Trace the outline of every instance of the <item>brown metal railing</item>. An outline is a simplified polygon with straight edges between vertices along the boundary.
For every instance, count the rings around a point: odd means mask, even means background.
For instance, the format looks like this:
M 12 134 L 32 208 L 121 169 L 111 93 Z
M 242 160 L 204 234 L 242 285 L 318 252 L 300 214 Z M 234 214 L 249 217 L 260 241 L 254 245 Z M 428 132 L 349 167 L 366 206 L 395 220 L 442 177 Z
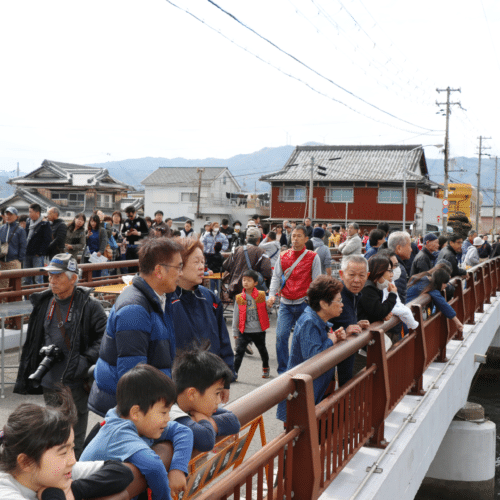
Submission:
M 272 408 L 280 401 L 287 399 L 287 413 L 286 432 L 265 446 L 240 466 L 202 494 L 202 499 L 231 498 L 240 499 L 240 487 L 246 485 L 246 498 L 263 498 L 263 485 L 267 484 L 268 492 L 273 491 L 274 498 L 290 497 L 283 487 L 277 493 L 276 484 L 291 486 L 295 499 L 316 499 L 327 487 L 363 445 L 385 447 L 384 420 L 406 394 L 423 394 L 423 373 L 433 361 L 446 361 L 446 345 L 452 338 L 462 339 L 455 325 L 440 312 L 428 314 L 429 296 L 420 296 L 409 304 L 420 326 L 395 345 L 386 354 L 383 334 L 398 322 L 394 318 L 383 324 L 373 324 L 356 337 L 351 337 L 298 366 L 228 406 L 238 417 L 242 424 Z M 465 279 L 454 279 L 455 293 L 450 303 L 463 323 L 473 324 L 475 312 L 483 312 L 483 306 L 499 290 L 500 276 L 500 261 L 496 258 L 469 270 Z M 315 406 L 312 381 L 366 345 L 367 347 L 367 367 L 346 384 Z M 275 476 L 265 478 L 262 468 L 268 458 L 284 456 L 287 448 L 285 463 L 278 466 Z M 296 440 L 293 455 L 289 454 L 292 437 Z M 272 484 L 272 477 L 280 479 Z
M 363 445 L 383 447 L 387 444 L 384 438 L 384 420 L 405 394 L 423 394 L 423 373 L 433 361 L 446 361 L 446 345 L 452 338 L 461 339 L 455 325 L 440 312 L 428 314 L 429 296 L 420 296 L 409 305 L 419 324 L 418 328 L 386 352 L 383 334 L 398 323 L 396 317 L 385 323 L 374 324 L 357 336 L 352 336 L 230 404 L 227 408 L 235 413 L 243 425 L 276 406 L 280 401 L 287 400 L 287 420 L 284 433 L 269 443 L 221 480 L 200 494 L 201 500 L 232 497 L 238 500 L 242 494 L 247 498 L 259 498 L 316 499 Z M 481 312 L 500 286 L 500 257 L 470 269 L 464 279 L 454 279 L 455 293 L 450 303 L 463 323 L 473 324 L 475 312 Z M 363 347 L 367 347 L 367 366 L 344 386 L 315 406 L 312 381 Z M 22 276 L 33 275 L 33 270 L 5 271 L 1 276 L 10 278 L 9 290 L 0 292 L 0 297 L 18 298 L 33 293 L 37 288 L 20 286 Z M 102 264 L 85 264 L 81 266 L 84 273 L 82 284 L 93 286 L 118 282 L 119 278 L 92 279 L 91 270 L 136 265 L 137 260 Z

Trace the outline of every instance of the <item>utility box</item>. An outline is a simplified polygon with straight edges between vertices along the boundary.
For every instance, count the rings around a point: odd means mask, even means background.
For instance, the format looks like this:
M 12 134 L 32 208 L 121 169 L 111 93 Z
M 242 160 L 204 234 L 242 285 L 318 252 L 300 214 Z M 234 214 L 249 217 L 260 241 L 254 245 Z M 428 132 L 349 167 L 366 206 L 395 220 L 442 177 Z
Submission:
M 417 194 L 416 203 L 415 222 L 411 228 L 414 235 L 424 235 L 430 232 L 439 232 L 442 225 L 443 209 L 442 199 L 422 194 Z

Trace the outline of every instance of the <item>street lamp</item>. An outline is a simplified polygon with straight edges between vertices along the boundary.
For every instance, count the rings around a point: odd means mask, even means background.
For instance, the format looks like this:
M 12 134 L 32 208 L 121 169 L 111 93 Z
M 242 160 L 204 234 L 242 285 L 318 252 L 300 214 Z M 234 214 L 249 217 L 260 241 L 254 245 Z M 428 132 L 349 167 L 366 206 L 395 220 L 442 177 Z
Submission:
M 407 166 L 408 162 L 409 154 L 415 150 L 420 149 L 431 146 L 440 149 L 444 148 L 442 144 L 436 145 L 426 145 L 422 146 L 422 145 L 416 147 L 406 153 L 406 160 L 403 173 L 404 175 L 403 182 L 404 180 L 403 187 L 403 222 L 402 220 L 403 231 L 405 231 L 406 211 L 407 196 L 406 195 L 406 184 Z

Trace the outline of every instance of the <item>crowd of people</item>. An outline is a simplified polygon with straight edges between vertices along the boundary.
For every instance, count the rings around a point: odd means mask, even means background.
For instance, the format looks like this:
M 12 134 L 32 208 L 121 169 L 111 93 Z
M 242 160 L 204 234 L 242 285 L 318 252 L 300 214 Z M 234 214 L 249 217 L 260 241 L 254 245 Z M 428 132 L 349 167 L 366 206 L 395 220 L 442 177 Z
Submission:
M 43 394 L 47 407 L 27 403 L 13 413 L 0 433 L 0 498 L 84 498 L 97 489 L 110 495 L 125 489 L 133 497 L 148 486 L 157 500 L 185 490 L 191 451 L 210 451 L 218 437 L 238 433 L 240 425 L 236 416 L 218 405 L 229 400 L 231 382 L 237 382 L 244 357 L 254 343 L 262 360 L 262 378 L 281 374 L 374 323 L 396 316 L 401 322 L 387 333 L 387 349 L 418 325 L 407 303 L 424 293 L 431 297 L 431 311 L 439 310 L 462 331 L 464 327 L 447 301 L 455 293 L 450 278 L 467 274 L 465 268 L 500 254 L 500 239 L 493 245 L 472 231 L 465 243 L 457 234 L 444 239 L 432 233 L 414 241 L 406 231 L 392 231 L 386 222 L 364 235 L 355 221 L 345 227 L 288 221 L 272 226 L 266 234 L 257 215 L 245 223 L 208 222 L 198 235 L 188 220 L 178 232 L 159 210 L 153 219 L 139 217 L 133 207 L 108 216 L 97 211 L 87 222 L 84 214 L 78 214 L 67 228 L 56 207 L 50 208 L 46 222 L 38 205 L 33 204 L 24 229 L 13 206 L 5 210 L 5 224 L 0 227 L 0 242 L 10 244 L 3 263 L 18 261 L 14 267 L 44 267 L 50 288 L 30 296 L 33 306 L 14 392 Z M 137 272 L 107 315 L 89 289 L 78 285 L 79 263 L 90 253 L 116 260 L 137 260 Z M 354 376 L 356 355 L 346 359 L 314 381 L 314 399 L 319 402 L 336 379 L 340 388 Z M 202 283 L 207 274 L 226 272 L 227 293 L 233 301 L 232 329 L 234 352 L 224 316 L 224 306 L 218 287 L 205 288 Z M 269 316 L 276 306 L 276 367 L 271 367 L 266 335 L 270 325 Z M 89 409 L 104 418 L 104 424 L 87 431 Z M 338 278 L 334 277 L 332 246 L 342 255 Z M 286 401 L 278 405 L 277 419 L 286 420 Z M 19 444 L 22 433 L 34 441 L 34 446 Z M 55 472 L 52 456 L 60 454 L 65 451 Z M 87 462 L 98 464 L 92 467 L 78 464 Z

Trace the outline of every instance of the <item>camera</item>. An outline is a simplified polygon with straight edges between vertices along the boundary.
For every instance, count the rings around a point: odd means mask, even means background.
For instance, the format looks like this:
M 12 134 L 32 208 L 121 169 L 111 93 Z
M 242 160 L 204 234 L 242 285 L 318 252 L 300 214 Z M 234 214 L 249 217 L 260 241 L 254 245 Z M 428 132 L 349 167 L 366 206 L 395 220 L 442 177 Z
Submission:
M 31 381 L 33 388 L 38 388 L 41 384 L 41 380 L 46 373 L 51 369 L 54 364 L 63 360 L 64 359 L 64 355 L 61 349 L 55 345 L 49 345 L 41 348 L 39 354 L 44 357 L 40 364 L 34 373 L 27 378 Z

